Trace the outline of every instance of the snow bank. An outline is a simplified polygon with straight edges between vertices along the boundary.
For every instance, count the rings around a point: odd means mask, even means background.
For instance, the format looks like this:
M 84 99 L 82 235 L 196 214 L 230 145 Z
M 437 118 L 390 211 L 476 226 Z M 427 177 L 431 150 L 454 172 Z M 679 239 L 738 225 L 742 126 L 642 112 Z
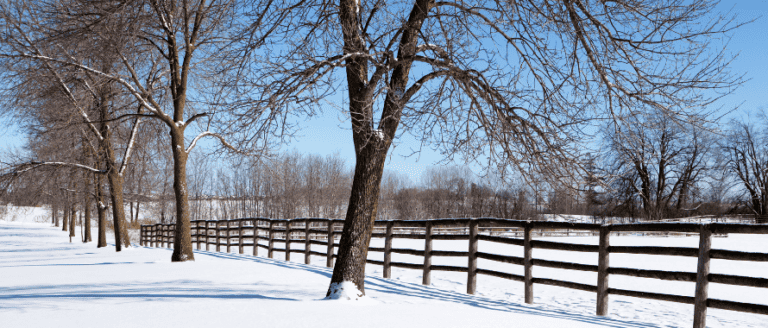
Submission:
M 332 283 L 329 289 L 330 293 L 325 299 L 332 300 L 359 300 L 364 297 L 363 292 L 359 290 L 358 286 L 354 283 L 350 281 L 344 281 L 340 283 Z

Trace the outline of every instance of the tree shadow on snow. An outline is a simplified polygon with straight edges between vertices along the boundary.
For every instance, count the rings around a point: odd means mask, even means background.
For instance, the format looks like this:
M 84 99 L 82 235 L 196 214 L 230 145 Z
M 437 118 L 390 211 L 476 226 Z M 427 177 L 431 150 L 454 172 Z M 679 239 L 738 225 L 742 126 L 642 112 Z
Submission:
M 447 302 L 457 303 L 490 310 L 533 315 L 588 323 L 607 327 L 624 328 L 644 328 L 663 327 L 659 325 L 645 322 L 617 319 L 569 312 L 565 310 L 546 308 L 546 304 L 531 305 L 516 303 L 508 301 L 444 290 L 429 286 L 405 282 L 367 275 L 365 281 L 366 290 L 417 298 Z M 212 251 L 196 250 L 195 252 L 203 255 L 226 259 L 249 261 L 312 272 L 326 277 L 330 279 L 332 275 L 332 268 L 323 267 L 262 257 Z M 303 254 L 298 256 L 303 260 Z

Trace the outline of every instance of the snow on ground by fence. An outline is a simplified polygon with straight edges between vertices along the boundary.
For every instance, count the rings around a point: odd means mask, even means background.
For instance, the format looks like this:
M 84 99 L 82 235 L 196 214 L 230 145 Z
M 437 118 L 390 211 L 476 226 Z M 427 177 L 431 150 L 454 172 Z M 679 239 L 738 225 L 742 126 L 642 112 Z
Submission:
M 522 283 L 485 276 L 478 276 L 477 295 L 466 295 L 466 273 L 432 272 L 432 286 L 421 286 L 421 270 L 392 268 L 392 279 L 382 279 L 382 266 L 368 265 L 366 282 L 367 302 L 322 301 L 331 275 L 323 257 L 312 257 L 315 266 L 283 261 L 281 252 L 273 259 L 244 255 L 198 251 L 195 263 L 169 263 L 171 250 L 133 247 L 116 254 L 113 247 L 96 249 L 95 244 L 69 243 L 67 233 L 28 217 L 12 222 L 0 222 L 0 270 L 3 282 L 0 286 L 0 315 L 4 327 L 87 327 L 91 326 L 138 327 L 168 326 L 181 327 L 241 326 L 248 325 L 275 327 L 505 327 L 512 325 L 530 327 L 691 327 L 693 306 L 611 295 L 609 316 L 594 316 L 595 293 L 535 284 L 535 305 L 524 305 Z M 612 265 L 628 267 L 695 272 L 696 258 L 614 254 L 611 259 Z M 610 278 L 612 287 L 687 295 L 693 295 L 693 283 L 664 281 L 619 276 Z M 708 327 L 768 327 L 768 316 L 709 309 Z M 710 297 L 762 304 L 768 303 L 768 294 L 762 289 L 712 284 L 710 288 Z M 731 235 L 713 240 L 713 248 L 748 251 L 763 251 L 768 241 L 760 236 Z M 712 272 L 764 277 L 768 272 L 766 264 L 712 259 Z M 697 237 L 666 238 L 621 236 L 612 238 L 612 245 L 656 245 L 696 247 Z M 533 275 L 594 284 L 594 273 L 535 267 Z M 533 257 L 581 263 L 594 263 L 596 254 L 536 249 Z M 481 241 L 478 250 L 500 254 L 518 254 L 520 247 Z M 481 260 L 479 267 L 520 274 L 521 266 Z M 466 241 L 434 240 L 434 249 L 466 251 Z M 433 258 L 433 265 L 466 265 L 466 258 Z M 420 249 L 424 243 L 417 240 L 395 240 L 393 247 Z M 409 255 L 393 254 L 393 261 L 417 263 L 420 259 Z M 570 237 L 567 242 L 597 244 L 596 237 Z M 373 239 L 371 247 L 381 247 L 384 239 Z M 545 240 L 563 240 L 559 238 L 541 238 Z M 298 255 L 293 261 L 304 261 Z

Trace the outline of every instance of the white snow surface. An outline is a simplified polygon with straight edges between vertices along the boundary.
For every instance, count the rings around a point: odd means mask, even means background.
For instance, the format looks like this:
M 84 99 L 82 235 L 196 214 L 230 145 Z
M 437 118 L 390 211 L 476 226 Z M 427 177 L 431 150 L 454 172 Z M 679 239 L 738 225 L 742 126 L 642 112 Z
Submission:
M 350 281 L 343 281 L 340 283 L 331 283 L 329 288 L 330 292 L 326 299 L 329 300 L 353 300 L 357 301 L 364 298 L 364 294 L 360 290 L 356 284 Z
M 281 253 L 274 259 L 265 258 L 263 249 L 257 257 L 237 254 L 237 247 L 232 247 L 232 253 L 196 250 L 194 262 L 170 263 L 171 249 L 134 246 L 116 254 L 113 244 L 97 250 L 94 243 L 69 242 L 68 234 L 46 223 L 35 223 L 35 215 L 45 216 L 34 211 L 13 221 L 0 221 L 0 327 L 214 327 L 255 325 L 262 327 L 629 327 L 691 327 L 693 305 L 611 295 L 608 317 L 595 316 L 595 293 L 534 284 L 534 305 L 523 303 L 523 283 L 480 275 L 477 279 L 477 295 L 466 295 L 466 273 L 432 272 L 431 286 L 421 286 L 421 270 L 392 268 L 393 279 L 383 279 L 381 266 L 368 265 L 363 301 L 327 301 L 325 297 L 332 271 L 324 266 L 324 257 L 312 257 L 312 265 L 303 264 L 303 256 L 295 253 L 291 262 L 285 262 Z M 613 254 L 610 266 L 694 272 L 696 258 Z M 611 275 L 610 287 L 693 296 L 695 284 Z M 708 309 L 707 327 L 768 327 L 768 316 L 713 309 Z M 765 289 L 710 284 L 710 297 L 751 303 L 768 304 L 768 294 Z M 761 277 L 768 275 L 768 264 L 712 259 L 711 272 Z M 713 248 L 760 252 L 768 246 L 768 240 L 761 236 L 733 235 L 713 240 Z M 611 238 L 612 245 L 660 245 L 697 247 L 698 237 L 665 238 L 621 236 Z M 534 276 L 595 284 L 596 273 L 534 267 Z M 594 264 L 597 254 L 534 249 L 535 258 Z M 520 256 L 521 247 L 480 241 L 479 251 Z M 523 267 L 480 259 L 479 268 L 521 274 Z M 437 241 L 432 245 L 435 250 L 467 250 L 466 241 Z M 434 257 L 433 265 L 466 266 L 466 258 Z M 596 245 L 597 237 L 562 237 L 542 239 Z M 423 241 L 394 239 L 393 247 L 423 249 Z M 393 261 L 419 263 L 420 257 L 393 253 Z M 355 295 L 359 288 L 346 281 L 339 286 Z M 373 239 L 370 246 L 381 247 L 384 241 Z M 370 258 L 380 260 L 382 253 L 370 252 Z M 292 248 L 300 248 L 302 244 L 292 244 Z M 252 253 L 247 246 L 244 254 Z

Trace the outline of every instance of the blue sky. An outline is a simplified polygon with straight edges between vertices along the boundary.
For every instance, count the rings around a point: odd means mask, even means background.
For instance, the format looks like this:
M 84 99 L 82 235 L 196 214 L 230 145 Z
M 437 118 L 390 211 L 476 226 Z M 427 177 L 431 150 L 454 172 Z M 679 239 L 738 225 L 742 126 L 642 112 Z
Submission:
M 724 12 L 731 10 L 739 16 L 738 20 L 742 22 L 757 19 L 757 21 L 742 27 L 735 32 L 728 46 L 730 52 L 739 55 L 732 67 L 735 74 L 745 73 L 748 80 L 745 84 L 717 104 L 723 106 L 724 123 L 733 118 L 746 117 L 745 112 L 755 112 L 762 107 L 768 109 L 768 0 L 754 0 L 750 1 L 722 1 L 719 7 Z M 323 115 L 300 123 L 302 127 L 296 140 L 285 146 L 286 149 L 295 149 L 304 153 L 330 154 L 337 152 L 343 157 L 347 159 L 350 166 L 354 165 L 354 152 L 350 124 L 337 109 L 329 109 Z M 418 183 L 422 174 L 427 167 L 435 165 L 442 159 L 441 155 L 427 148 L 423 149 L 420 155 L 404 157 L 419 147 L 418 141 L 406 135 L 396 142 L 396 147 L 390 151 L 386 168 L 409 176 L 414 183 Z M 726 115 L 727 110 L 740 105 L 738 110 Z M 482 169 L 474 165 L 469 165 L 477 173 Z M 467 165 L 464 163 L 453 163 L 457 165 Z
M 719 102 L 726 110 L 740 104 L 739 110 L 726 115 L 724 122 L 731 118 L 740 118 L 749 119 L 752 113 L 762 108 L 768 109 L 768 0 L 753 0 L 751 1 L 722 1 L 719 7 L 722 11 L 730 10 L 739 16 L 738 21 L 758 20 L 735 31 L 728 47 L 729 51 L 739 55 L 732 67 L 734 73 L 745 73 L 748 80 L 737 90 Z M 284 151 L 295 149 L 300 152 L 324 155 L 337 153 L 347 160 L 348 166 L 353 167 L 355 159 L 349 122 L 338 109 L 329 107 L 324 113 L 311 119 L 299 121 L 301 128 L 298 132 L 296 139 L 283 146 Z M 422 174 L 427 167 L 437 165 L 442 156 L 428 148 L 423 148 L 420 154 L 404 157 L 420 147 L 418 143 L 412 136 L 404 135 L 395 144 L 388 157 L 386 168 L 407 175 L 414 183 L 418 183 Z M 16 129 L 0 122 L 0 151 L 23 145 L 24 138 Z M 480 172 L 480 167 L 469 165 L 476 172 Z M 466 163 L 453 163 L 458 166 Z

